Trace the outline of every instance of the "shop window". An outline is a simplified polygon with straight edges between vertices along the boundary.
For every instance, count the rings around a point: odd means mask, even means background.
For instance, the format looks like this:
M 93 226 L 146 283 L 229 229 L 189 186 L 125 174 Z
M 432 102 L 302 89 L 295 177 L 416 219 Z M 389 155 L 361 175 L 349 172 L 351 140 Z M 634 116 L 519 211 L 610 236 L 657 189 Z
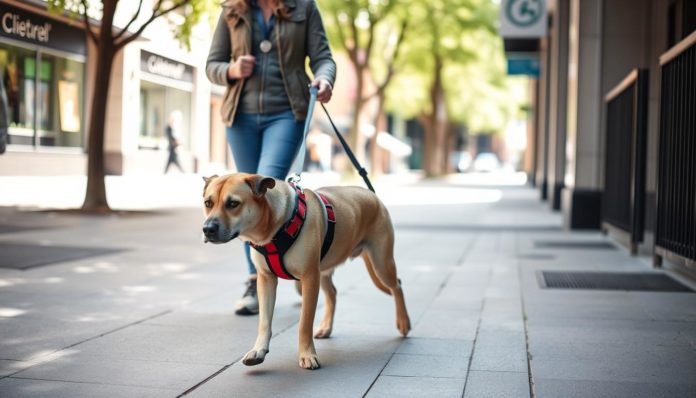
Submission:
M 58 147 L 81 147 L 83 143 L 83 107 L 84 63 L 35 51 L 0 43 L 0 69 L 8 100 L 10 144 L 15 145 Z
M 178 89 L 150 82 L 141 79 L 140 100 L 139 138 L 138 145 L 140 149 L 163 149 L 167 147 L 166 129 L 170 120 L 176 119 L 177 126 L 173 126 L 176 135 L 183 149 L 190 149 L 191 103 L 191 92 Z M 171 116 L 175 114 L 179 114 L 175 119 Z

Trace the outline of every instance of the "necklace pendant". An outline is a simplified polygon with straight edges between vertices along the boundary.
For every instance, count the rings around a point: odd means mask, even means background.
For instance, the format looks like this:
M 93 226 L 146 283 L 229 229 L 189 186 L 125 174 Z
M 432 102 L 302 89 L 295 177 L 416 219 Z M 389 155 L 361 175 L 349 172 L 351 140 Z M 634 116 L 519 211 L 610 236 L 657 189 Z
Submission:
M 272 44 L 270 40 L 262 40 L 259 46 L 260 50 L 264 53 L 268 53 L 271 49 L 272 48 Z

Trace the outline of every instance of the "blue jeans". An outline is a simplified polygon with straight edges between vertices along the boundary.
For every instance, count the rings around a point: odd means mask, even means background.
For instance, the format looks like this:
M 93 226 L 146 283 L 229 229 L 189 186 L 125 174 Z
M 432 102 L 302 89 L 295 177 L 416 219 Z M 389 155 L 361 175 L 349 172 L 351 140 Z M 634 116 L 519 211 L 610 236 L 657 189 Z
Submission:
M 257 174 L 273 177 L 277 179 L 285 179 L 301 146 L 303 137 L 304 121 L 296 121 L 291 110 L 272 114 L 237 114 L 231 127 L 227 127 L 227 137 L 235 162 L 238 172 Z M 245 243 L 245 252 L 250 274 L 255 274 L 256 270 L 251 260 L 249 243 Z

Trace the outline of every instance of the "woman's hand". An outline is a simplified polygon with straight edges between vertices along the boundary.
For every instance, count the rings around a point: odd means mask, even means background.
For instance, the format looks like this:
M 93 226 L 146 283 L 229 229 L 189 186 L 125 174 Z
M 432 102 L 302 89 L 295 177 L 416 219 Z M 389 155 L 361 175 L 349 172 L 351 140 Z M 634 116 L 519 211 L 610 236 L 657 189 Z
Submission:
M 317 100 L 323 103 L 326 103 L 330 101 L 332 94 L 332 87 L 330 83 L 324 79 L 320 78 L 314 80 L 311 85 L 318 88 Z
M 254 56 L 250 55 L 241 55 L 237 60 L 230 64 L 227 72 L 227 76 L 229 80 L 234 80 L 239 79 L 246 78 L 252 75 L 256 60 Z

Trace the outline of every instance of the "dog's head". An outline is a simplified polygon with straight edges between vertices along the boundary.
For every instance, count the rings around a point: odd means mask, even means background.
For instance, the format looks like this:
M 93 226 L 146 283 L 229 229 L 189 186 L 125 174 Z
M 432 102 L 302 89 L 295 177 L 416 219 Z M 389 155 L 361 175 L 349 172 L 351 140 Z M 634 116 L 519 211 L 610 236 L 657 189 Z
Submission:
M 219 177 L 219 176 L 204 177 L 205 184 L 203 196 L 206 219 L 203 225 L 204 242 L 219 243 L 225 243 L 252 230 L 261 223 L 267 224 L 271 216 L 269 207 L 266 201 L 265 195 L 268 189 L 272 189 L 276 185 L 273 178 L 257 175 L 239 173 Z

